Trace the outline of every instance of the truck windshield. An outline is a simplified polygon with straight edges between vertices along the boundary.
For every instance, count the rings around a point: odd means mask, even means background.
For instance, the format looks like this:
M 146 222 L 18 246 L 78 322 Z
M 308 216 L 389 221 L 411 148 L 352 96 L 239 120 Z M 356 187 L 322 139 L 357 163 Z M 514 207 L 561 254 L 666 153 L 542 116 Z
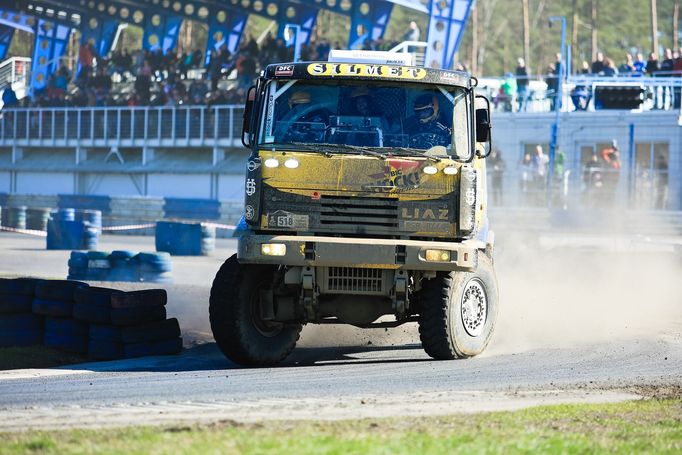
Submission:
M 467 115 L 467 93 L 463 88 L 402 82 L 329 80 L 321 81 L 295 80 L 273 80 L 266 88 L 265 104 L 259 130 L 259 146 L 276 145 L 280 147 L 290 145 L 292 149 L 304 144 L 316 145 L 327 144 L 338 146 L 349 146 L 349 152 L 360 147 L 388 153 L 393 149 L 412 149 L 418 155 L 428 150 L 429 154 L 446 155 L 467 159 L 470 153 L 470 127 Z

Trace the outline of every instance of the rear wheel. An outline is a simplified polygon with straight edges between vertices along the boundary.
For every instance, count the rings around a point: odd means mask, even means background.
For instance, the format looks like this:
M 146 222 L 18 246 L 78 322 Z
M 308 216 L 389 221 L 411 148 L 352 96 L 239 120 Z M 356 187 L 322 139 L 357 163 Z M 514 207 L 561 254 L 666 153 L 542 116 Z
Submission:
M 488 345 L 496 323 L 498 308 L 498 293 L 497 280 L 490 260 L 485 254 L 478 254 L 478 268 L 472 272 L 461 272 L 439 273 L 437 277 L 424 283 L 420 296 L 421 310 L 419 321 L 420 339 L 425 350 L 431 357 L 441 360 L 470 357 L 480 354 Z
M 230 360 L 245 366 L 266 366 L 276 364 L 288 356 L 294 348 L 301 330 L 301 325 L 286 325 L 264 321 L 260 316 L 260 291 L 271 284 L 275 269 L 269 266 L 247 265 L 238 264 L 235 254 L 222 265 L 215 278 L 211 291 L 209 308 L 211 328 L 215 339 L 220 349 Z

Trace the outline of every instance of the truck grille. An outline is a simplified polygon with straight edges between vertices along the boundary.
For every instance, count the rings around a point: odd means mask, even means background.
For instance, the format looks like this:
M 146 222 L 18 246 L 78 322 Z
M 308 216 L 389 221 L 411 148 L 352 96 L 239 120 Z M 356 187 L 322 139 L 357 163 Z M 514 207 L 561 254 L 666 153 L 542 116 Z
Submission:
M 340 267 L 330 267 L 326 270 L 327 274 L 326 279 L 328 293 L 357 293 L 382 295 L 386 293 L 384 286 L 385 281 L 384 278 L 385 271 L 380 269 L 371 269 Z
M 337 226 L 341 228 L 351 226 L 355 228 L 374 230 L 398 227 L 398 200 L 383 198 L 352 198 L 336 196 L 322 196 L 320 206 L 320 225 L 328 227 Z

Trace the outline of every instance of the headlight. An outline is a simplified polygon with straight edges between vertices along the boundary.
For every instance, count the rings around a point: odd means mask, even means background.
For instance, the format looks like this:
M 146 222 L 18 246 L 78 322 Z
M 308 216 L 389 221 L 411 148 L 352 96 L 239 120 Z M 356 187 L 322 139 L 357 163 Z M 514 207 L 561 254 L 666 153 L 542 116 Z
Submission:
M 262 255 L 267 256 L 284 256 L 286 253 L 286 245 L 278 243 L 273 243 L 271 244 L 261 244 L 261 251 Z
M 294 169 L 298 167 L 299 166 L 299 162 L 295 159 L 291 158 L 285 161 L 284 166 L 290 169 Z
M 454 175 L 458 173 L 457 168 L 452 166 L 448 166 L 443 169 L 443 173 L 447 175 Z
M 279 166 L 279 162 L 277 159 L 273 158 L 268 158 L 270 159 L 265 160 L 264 165 L 268 168 L 275 168 Z
M 431 262 L 449 262 L 451 257 L 451 252 L 448 250 L 431 249 L 427 249 L 425 252 L 425 260 Z
M 436 167 L 432 166 L 427 166 L 423 168 L 423 172 L 426 174 L 431 175 L 437 174 L 438 170 Z

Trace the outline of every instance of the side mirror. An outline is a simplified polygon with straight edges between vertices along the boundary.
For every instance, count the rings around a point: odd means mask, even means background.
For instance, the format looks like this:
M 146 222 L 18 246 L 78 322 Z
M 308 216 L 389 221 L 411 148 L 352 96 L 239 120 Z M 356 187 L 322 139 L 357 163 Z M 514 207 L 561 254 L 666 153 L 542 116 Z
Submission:
M 487 157 L 492 152 L 491 139 L 491 133 L 492 127 L 490 119 L 490 103 L 488 99 L 480 95 L 475 97 L 477 101 L 482 101 L 485 103 L 485 107 L 477 107 L 475 111 L 476 127 L 476 143 L 483 143 L 483 149 L 477 151 L 478 157 L 483 158 Z
M 476 142 L 488 142 L 490 137 L 490 132 L 491 128 L 489 116 L 489 113 L 487 109 L 476 109 Z
M 246 147 L 250 147 L 251 126 L 254 102 L 255 102 L 256 86 L 253 86 L 248 89 L 243 116 L 242 137 L 242 144 Z

